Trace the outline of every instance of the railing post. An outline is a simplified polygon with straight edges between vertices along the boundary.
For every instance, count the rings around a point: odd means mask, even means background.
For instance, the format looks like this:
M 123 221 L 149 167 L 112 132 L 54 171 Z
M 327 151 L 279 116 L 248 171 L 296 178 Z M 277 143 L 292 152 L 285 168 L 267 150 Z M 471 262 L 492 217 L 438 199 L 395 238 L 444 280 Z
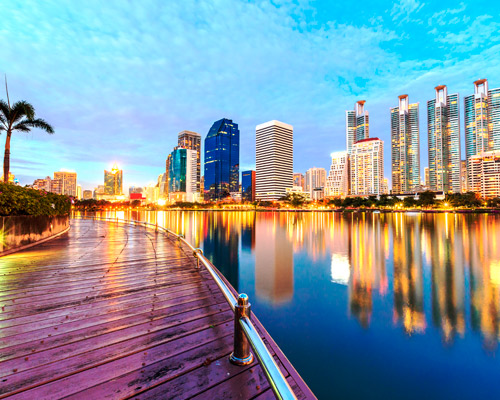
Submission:
M 250 319 L 251 313 L 251 306 L 248 300 L 248 296 L 243 293 L 238 296 L 238 302 L 235 307 L 234 332 L 234 349 L 230 356 L 230 362 L 236 365 L 242 366 L 250 364 L 253 360 L 253 356 L 250 350 L 250 345 L 240 323 L 240 319 L 246 317 Z
M 203 250 L 199 248 L 198 248 L 194 250 L 193 255 L 196 259 L 197 260 L 197 264 L 196 269 L 199 269 L 200 267 L 200 254 L 203 255 Z

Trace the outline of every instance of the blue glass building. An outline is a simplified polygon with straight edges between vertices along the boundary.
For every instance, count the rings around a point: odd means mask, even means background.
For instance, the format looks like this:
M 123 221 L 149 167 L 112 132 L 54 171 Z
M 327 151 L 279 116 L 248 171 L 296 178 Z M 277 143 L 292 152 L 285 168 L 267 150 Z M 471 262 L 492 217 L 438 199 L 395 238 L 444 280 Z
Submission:
M 169 166 L 168 193 L 180 192 L 186 192 L 186 174 L 187 154 L 187 150 L 182 148 L 175 148 L 171 154 Z
M 251 202 L 255 201 L 255 171 L 251 170 L 242 172 L 242 200 L 245 201 Z
M 231 192 L 239 192 L 239 132 L 238 125 L 231 120 L 224 118 L 214 123 L 208 133 L 205 139 L 204 160 L 205 175 L 204 176 L 204 200 L 216 201 L 223 199 L 229 196 Z

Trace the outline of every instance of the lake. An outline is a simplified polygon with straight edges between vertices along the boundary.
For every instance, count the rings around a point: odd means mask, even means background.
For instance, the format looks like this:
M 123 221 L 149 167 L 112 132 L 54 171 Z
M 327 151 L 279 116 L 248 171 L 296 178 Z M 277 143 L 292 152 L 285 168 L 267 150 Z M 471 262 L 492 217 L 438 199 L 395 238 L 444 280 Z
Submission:
M 500 398 L 500 363 L 497 357 L 500 326 L 500 215 L 469 214 L 286 212 L 205 212 L 188 211 L 143 212 L 105 212 L 100 215 L 155 222 L 185 236 L 196 247 L 200 247 L 237 290 L 248 294 L 254 312 L 319 399 L 403 399 L 465 399 Z

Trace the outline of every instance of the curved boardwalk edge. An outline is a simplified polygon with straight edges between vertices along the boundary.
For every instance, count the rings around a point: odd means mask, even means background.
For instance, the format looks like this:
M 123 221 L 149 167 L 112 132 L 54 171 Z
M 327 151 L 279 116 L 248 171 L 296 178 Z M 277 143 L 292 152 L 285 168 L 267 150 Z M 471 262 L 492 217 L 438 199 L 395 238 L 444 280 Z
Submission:
M 228 361 L 233 339 L 233 313 L 207 271 L 195 269 L 193 256 L 161 234 L 144 228 L 90 220 L 72 220 L 72 228 L 68 234 L 30 249 L 4 257 L 0 260 L 0 272 L 3 284 L 0 288 L 0 398 L 30 399 L 79 398 L 136 398 L 140 399 L 173 398 L 274 398 L 259 363 L 243 367 L 234 366 Z M 298 398 L 315 398 L 259 322 L 253 319 Z

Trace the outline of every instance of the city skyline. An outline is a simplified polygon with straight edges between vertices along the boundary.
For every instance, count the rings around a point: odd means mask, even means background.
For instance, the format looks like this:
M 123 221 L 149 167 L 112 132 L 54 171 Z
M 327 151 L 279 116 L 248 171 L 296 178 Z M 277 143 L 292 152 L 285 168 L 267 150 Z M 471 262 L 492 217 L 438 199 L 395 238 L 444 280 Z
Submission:
M 178 131 L 187 130 L 198 132 L 204 137 L 213 121 L 225 117 L 238 122 L 241 133 L 241 170 L 255 169 L 255 126 L 266 120 L 278 119 L 294 125 L 295 172 L 304 172 L 312 166 L 330 169 L 330 153 L 345 150 L 345 111 L 360 99 L 366 100 L 370 116 L 370 135 L 390 144 L 389 108 L 394 105 L 394 97 L 404 93 L 423 106 L 432 96 L 432 87 L 445 84 L 451 93 L 460 93 L 461 155 L 464 160 L 463 98 L 473 93 L 473 81 L 486 78 L 493 89 L 500 86 L 500 73 L 496 67 L 500 59 L 498 24 L 493 18 L 499 5 L 483 2 L 424 4 L 417 1 L 367 5 L 355 16 L 343 10 L 345 3 L 302 2 L 297 5 L 222 1 L 198 7 L 188 1 L 181 4 L 141 3 L 119 11 L 115 3 L 85 8 L 75 4 L 41 4 L 27 1 L 23 5 L 2 3 L 3 34 L 0 39 L 11 99 L 27 99 L 55 126 L 56 135 L 47 138 L 34 130 L 32 134 L 14 136 L 12 144 L 12 171 L 24 185 L 62 168 L 77 170 L 82 187 L 88 189 L 99 185 L 102 169 L 116 162 L 125 170 L 124 187 L 154 182 L 164 168 L 164 159 L 176 142 Z M 427 165 L 426 112 L 420 112 L 421 172 Z M 215 8 L 228 25 L 224 28 L 210 17 Z M 390 158 L 386 153 L 384 169 L 390 180 Z M 233 55 L 232 65 L 224 65 L 226 51 Z M 217 94 L 216 86 L 227 86 L 224 97 Z M 32 69 L 32 59 L 37 59 L 36 69 Z

